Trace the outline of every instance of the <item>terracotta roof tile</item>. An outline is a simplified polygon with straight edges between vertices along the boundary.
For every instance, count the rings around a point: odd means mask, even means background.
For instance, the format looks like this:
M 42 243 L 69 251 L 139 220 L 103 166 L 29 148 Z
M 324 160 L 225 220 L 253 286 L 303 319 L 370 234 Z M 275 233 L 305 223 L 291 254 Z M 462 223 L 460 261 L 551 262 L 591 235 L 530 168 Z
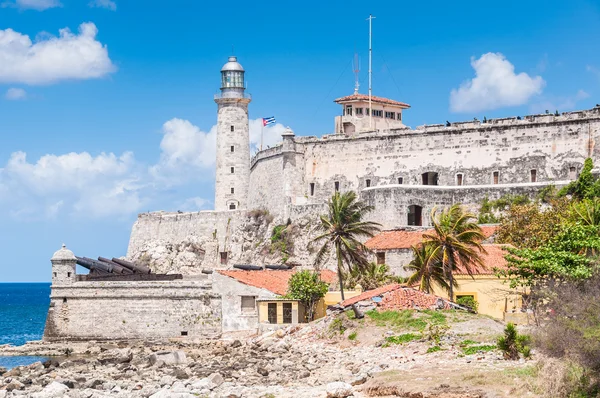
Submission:
M 390 284 L 379 288 L 367 291 L 358 296 L 345 300 L 339 304 L 343 307 L 348 307 L 361 301 L 368 300 L 377 297 L 382 297 L 381 301 L 375 305 L 384 310 L 397 310 L 412 309 L 416 307 L 423 308 L 429 308 L 438 305 L 441 299 L 445 309 L 450 308 L 448 301 L 432 294 L 425 293 L 410 287 L 403 286 L 399 284 Z
M 496 268 L 501 269 L 505 269 L 507 266 L 507 261 L 504 256 L 508 253 L 504 249 L 510 245 L 492 244 L 482 244 L 483 248 L 485 249 L 486 253 L 482 255 L 484 267 L 472 265 L 472 275 L 493 275 Z M 458 275 L 467 275 L 465 268 L 460 266 L 456 273 Z
M 398 229 L 396 230 L 392 230 L 384 231 L 366 241 L 365 244 L 370 250 L 384 250 L 407 249 L 422 242 L 424 233 L 432 233 L 433 229 L 414 230 Z M 485 225 L 480 227 L 487 240 L 493 235 L 494 235 L 498 227 L 495 225 Z
M 400 106 L 404 108 L 410 108 L 409 104 L 389 99 L 375 96 L 371 96 L 371 101 L 374 103 L 379 103 L 383 104 Z M 342 97 L 333 101 L 339 103 L 351 102 L 356 101 L 368 101 L 369 96 L 365 94 L 353 94 L 351 95 Z
M 261 270 L 257 271 L 235 270 L 219 270 L 218 273 L 225 276 L 233 278 L 247 285 L 268 290 L 276 294 L 283 295 L 287 292 L 288 282 L 291 276 L 298 271 L 292 270 Z M 330 284 L 336 280 L 337 276 L 335 272 L 328 270 L 324 270 L 320 272 L 322 280 Z
M 349 306 L 359 302 L 365 300 L 382 295 L 382 294 L 403 287 L 399 284 L 389 284 L 391 285 L 386 285 L 372 290 L 366 291 L 359 295 L 351 298 L 347 299 L 340 303 L 344 307 Z

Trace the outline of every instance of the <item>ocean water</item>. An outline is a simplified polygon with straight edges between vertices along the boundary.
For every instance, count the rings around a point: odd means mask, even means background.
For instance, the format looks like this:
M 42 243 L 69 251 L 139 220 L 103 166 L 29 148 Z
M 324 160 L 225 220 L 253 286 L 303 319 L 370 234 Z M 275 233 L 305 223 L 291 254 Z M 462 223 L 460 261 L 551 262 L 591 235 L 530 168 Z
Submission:
M 50 283 L 0 283 L 0 345 L 6 344 L 21 345 L 28 341 L 38 340 L 42 338 L 45 322 L 50 300 Z M 19 365 L 32 363 L 38 360 L 42 360 L 46 358 L 32 357 L 0 357 L 0 366 L 10 368 Z

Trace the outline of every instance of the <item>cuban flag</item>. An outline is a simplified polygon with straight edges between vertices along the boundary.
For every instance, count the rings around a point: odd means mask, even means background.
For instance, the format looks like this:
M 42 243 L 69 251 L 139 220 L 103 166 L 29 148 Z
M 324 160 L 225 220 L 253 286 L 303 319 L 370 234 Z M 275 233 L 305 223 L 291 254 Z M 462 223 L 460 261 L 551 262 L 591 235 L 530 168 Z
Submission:
M 266 126 L 277 123 L 275 117 L 265 117 L 267 118 L 262 118 L 263 126 L 263 127 Z

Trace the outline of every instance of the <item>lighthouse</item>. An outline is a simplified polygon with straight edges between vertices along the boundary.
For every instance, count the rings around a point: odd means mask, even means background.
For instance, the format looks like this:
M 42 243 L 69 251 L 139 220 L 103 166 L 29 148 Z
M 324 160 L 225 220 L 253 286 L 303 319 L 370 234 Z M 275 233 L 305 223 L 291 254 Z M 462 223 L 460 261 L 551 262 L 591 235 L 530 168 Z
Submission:
M 246 208 L 248 192 L 250 169 L 249 127 L 248 106 L 251 101 L 251 97 L 245 93 L 245 73 L 244 69 L 235 56 L 231 56 L 221 70 L 221 83 L 220 94 L 215 95 L 215 101 L 218 106 L 217 129 L 216 174 L 215 187 L 215 211 L 235 210 Z

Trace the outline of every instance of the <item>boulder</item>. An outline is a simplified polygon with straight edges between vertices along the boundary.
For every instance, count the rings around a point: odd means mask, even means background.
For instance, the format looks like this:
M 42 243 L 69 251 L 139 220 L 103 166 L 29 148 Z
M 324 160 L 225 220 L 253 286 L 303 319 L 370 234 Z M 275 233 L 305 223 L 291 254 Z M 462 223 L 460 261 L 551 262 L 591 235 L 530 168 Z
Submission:
M 128 363 L 133 359 L 133 354 L 130 348 L 126 348 L 124 349 L 114 349 L 102 352 L 98 357 L 98 361 L 103 364 L 107 364 Z
M 161 389 L 150 396 L 150 398 L 197 398 L 197 396 L 190 393 L 182 392 L 174 392 L 167 389 Z
M 154 353 L 150 355 L 149 360 L 150 364 L 153 365 L 160 361 L 161 361 L 165 364 L 170 365 L 184 364 L 187 363 L 187 360 L 185 352 L 178 350 L 180 351 L 163 351 Z
M 32 398 L 61 398 L 65 396 L 67 391 L 69 391 L 69 387 L 61 383 L 54 381 L 46 386 L 41 392 L 35 393 L 32 396 Z
M 349 384 L 342 382 L 333 382 L 326 385 L 327 398 L 345 398 L 353 395 L 353 387 Z
M 218 373 L 214 373 L 209 376 L 198 381 L 192 384 L 192 388 L 195 389 L 201 390 L 205 389 L 212 390 L 220 386 L 224 381 L 223 377 Z

